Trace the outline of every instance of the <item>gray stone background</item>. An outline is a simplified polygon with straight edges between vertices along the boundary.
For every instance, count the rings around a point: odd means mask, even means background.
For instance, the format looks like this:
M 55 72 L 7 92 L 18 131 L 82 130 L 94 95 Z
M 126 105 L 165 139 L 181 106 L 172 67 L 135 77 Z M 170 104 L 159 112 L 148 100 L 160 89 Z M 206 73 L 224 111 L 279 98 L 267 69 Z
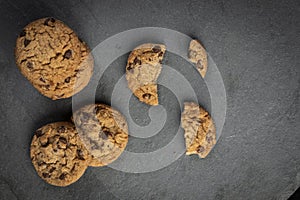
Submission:
M 225 1 L 105 1 L 71 1 L 43 1 L 0 0 L 0 40 L 0 92 L 0 118 L 1 122 L 0 131 L 0 199 L 218 199 L 287 199 L 300 185 L 300 98 L 300 65 L 299 61 L 300 47 L 300 2 L 295 0 L 283 1 L 270 0 L 260 1 L 229 0 Z M 110 36 L 129 29 L 149 26 L 169 28 L 200 39 L 216 63 L 222 75 L 227 95 L 227 114 L 222 136 L 209 156 L 201 161 L 197 156 L 183 156 L 167 167 L 157 171 L 143 174 L 134 174 L 119 172 L 108 167 L 98 168 L 89 168 L 79 181 L 66 188 L 55 187 L 47 184 L 38 177 L 30 161 L 29 152 L 30 141 L 35 130 L 46 123 L 62 120 L 68 120 L 72 110 L 71 99 L 52 101 L 40 95 L 19 72 L 14 62 L 14 49 L 16 37 L 25 25 L 34 20 L 46 16 L 52 16 L 66 22 L 92 48 Z M 162 87 L 160 89 L 162 102 L 171 118 L 160 133 L 146 141 L 139 139 L 132 139 L 128 146 L 130 150 L 138 152 L 156 149 L 170 141 L 174 135 L 179 124 L 180 109 L 176 100 L 172 100 L 172 93 Z M 106 73 L 108 78 L 100 80 L 96 100 L 109 104 L 111 87 L 123 73 L 127 54 L 113 62 L 117 68 L 110 68 Z M 137 124 L 148 124 L 149 117 L 139 112 L 150 108 L 131 98 L 131 113 Z M 205 106 L 210 107 L 209 99 L 200 95 L 208 93 L 201 79 L 192 84 L 200 86 L 199 97 Z M 180 61 L 174 62 L 177 58 L 169 54 L 167 61 L 180 70 Z M 192 76 L 191 68 L 187 67 L 187 77 Z

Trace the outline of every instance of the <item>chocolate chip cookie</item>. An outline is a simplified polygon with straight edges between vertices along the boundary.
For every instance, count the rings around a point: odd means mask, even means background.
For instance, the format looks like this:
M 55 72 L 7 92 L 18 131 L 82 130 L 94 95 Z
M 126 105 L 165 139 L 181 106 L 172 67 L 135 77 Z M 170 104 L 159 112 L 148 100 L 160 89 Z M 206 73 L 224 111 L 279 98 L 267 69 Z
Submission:
M 54 100 L 64 98 L 68 98 L 82 90 L 88 83 L 92 75 L 93 69 L 93 59 L 87 46 L 87 45 L 80 41 L 75 32 L 62 22 L 53 18 L 44 18 L 35 21 L 27 25 L 22 31 L 17 39 L 15 51 L 16 61 L 17 65 L 22 73 L 40 93 Z
M 127 144 L 128 140 L 128 128 L 127 123 L 124 117 L 117 111 L 111 107 L 103 104 L 91 104 L 83 107 L 76 111 L 73 115 L 72 119 L 83 142 L 93 158 L 89 165 L 92 166 L 100 166 L 107 165 L 117 159 L 121 154 L 124 150 Z
M 146 43 L 148 44 L 143 44 L 135 48 L 130 54 L 127 62 L 126 69 L 126 78 L 128 82 L 128 87 L 139 100 L 147 104 L 152 105 L 158 105 L 157 82 L 158 77 L 161 72 L 162 66 L 161 64 L 166 48 L 163 44 L 156 44 Z
M 90 160 L 90 156 L 87 150 L 84 145 L 81 141 L 75 128 L 74 124 L 67 122 L 57 122 L 55 123 L 48 124 L 38 129 L 33 137 L 31 144 L 30 154 L 32 162 L 39 176 L 48 183 L 57 186 L 66 186 L 71 184 L 78 180 L 84 173 L 87 167 Z
M 200 43 L 198 40 L 191 40 L 188 51 L 188 57 L 191 62 L 195 63 L 197 69 L 203 78 L 205 77 L 207 70 L 207 64 L 208 66 L 207 58 L 207 54 L 204 48 Z
M 184 134 L 186 146 L 186 155 L 198 154 L 200 158 L 205 158 L 209 153 L 215 144 L 216 142 L 216 132 L 214 124 L 212 119 L 208 113 L 200 106 L 195 103 L 191 102 L 184 102 L 184 110 L 181 116 L 181 125 L 185 132 Z

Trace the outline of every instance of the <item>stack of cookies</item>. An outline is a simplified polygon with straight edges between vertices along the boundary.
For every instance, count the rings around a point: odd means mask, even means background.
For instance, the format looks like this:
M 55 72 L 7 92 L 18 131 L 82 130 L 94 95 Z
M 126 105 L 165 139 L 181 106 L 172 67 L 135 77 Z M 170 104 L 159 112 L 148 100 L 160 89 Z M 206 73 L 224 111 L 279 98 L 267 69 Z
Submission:
M 17 39 L 16 44 L 15 53 L 17 65 L 22 73 L 41 94 L 54 100 L 70 97 L 83 89 L 88 83 L 92 75 L 94 62 L 87 45 L 79 39 L 72 29 L 59 20 L 52 18 L 44 18 L 35 21 L 27 25 L 22 31 Z
M 57 122 L 48 124 L 36 130 L 31 143 L 30 156 L 35 169 L 40 177 L 48 183 L 57 186 L 67 186 L 78 180 L 84 173 L 88 166 L 97 167 L 105 166 L 116 160 L 123 153 L 128 141 L 128 126 L 126 120 L 122 114 L 110 106 L 102 104 L 91 104 L 83 107 L 73 113 L 70 122 Z M 41 94 L 54 100 L 70 97 L 79 92 L 88 84 L 93 72 L 94 60 L 87 45 L 79 39 L 72 29 L 59 20 L 52 18 L 45 18 L 34 21 L 25 27 L 17 39 L 15 53 L 17 65 L 22 73 Z M 136 47 L 129 56 L 126 67 L 126 77 L 129 89 L 141 102 L 151 105 L 158 105 L 157 81 L 162 69 L 162 62 L 166 49 L 166 45 L 146 43 Z M 181 116 L 181 126 L 185 130 L 186 154 L 198 154 L 200 158 L 205 158 L 216 143 L 216 130 L 211 117 L 202 107 L 192 102 L 185 102 L 183 112 Z M 207 69 L 207 55 L 205 50 L 197 40 L 191 40 L 187 56 L 204 79 Z
M 128 127 L 125 118 L 116 110 L 104 104 L 92 104 L 85 106 L 74 113 L 72 119 L 74 123 L 68 122 L 57 122 L 48 124 L 38 129 L 35 134 L 32 140 L 30 154 L 32 162 L 39 176 L 47 182 L 53 185 L 60 186 L 66 186 L 78 180 L 84 173 L 88 166 L 98 167 L 108 165 L 119 157 L 126 147 L 128 140 Z

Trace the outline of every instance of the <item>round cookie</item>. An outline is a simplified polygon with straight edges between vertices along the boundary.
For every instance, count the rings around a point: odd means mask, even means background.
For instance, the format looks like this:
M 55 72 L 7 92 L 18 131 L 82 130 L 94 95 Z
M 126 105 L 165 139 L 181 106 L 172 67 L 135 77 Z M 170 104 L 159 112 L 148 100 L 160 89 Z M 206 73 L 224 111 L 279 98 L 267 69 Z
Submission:
M 195 103 L 191 102 L 184 102 L 184 110 L 181 116 L 181 125 L 185 132 L 184 134 L 186 146 L 186 155 L 198 154 L 200 158 L 205 158 L 209 153 L 213 147 L 216 143 L 216 130 L 212 119 L 208 113 L 200 106 Z
M 128 140 L 128 128 L 127 123 L 124 117 L 117 111 L 109 106 L 102 104 L 91 104 L 85 106 L 78 110 L 73 114 L 73 120 L 79 134 L 86 147 L 92 156 L 93 158 L 89 165 L 90 166 L 102 166 L 107 165 L 117 159 L 121 154 L 124 150 L 127 144 Z
M 74 32 L 69 27 L 59 20 L 52 18 L 44 18 L 35 21 L 27 25 L 22 31 L 16 41 L 16 46 L 15 50 L 16 62 L 21 72 L 41 94 L 54 100 L 64 98 L 68 98 L 82 90 L 88 83 L 91 77 L 93 69 L 93 61 L 86 44 L 82 43 Z
M 161 64 L 166 48 L 163 44 L 156 44 L 146 43 L 148 44 L 143 44 L 135 48 L 129 55 L 126 67 L 126 78 L 128 82 L 128 87 L 139 100 L 147 104 L 152 105 L 158 105 L 157 82 L 158 77 L 161 72 L 162 66 Z
M 57 186 L 66 186 L 71 184 L 78 180 L 84 173 L 87 167 L 90 160 L 90 156 L 87 150 L 84 145 L 81 141 L 75 128 L 74 124 L 67 122 L 58 122 L 54 123 L 48 124 L 40 128 L 36 131 L 31 143 L 30 154 L 31 159 L 35 169 L 40 177 L 48 183 Z
M 190 43 L 188 53 L 188 57 L 190 61 L 196 64 L 196 68 L 203 78 L 205 77 L 207 70 L 208 63 L 207 58 L 207 54 L 204 48 L 200 43 L 198 40 L 191 40 Z

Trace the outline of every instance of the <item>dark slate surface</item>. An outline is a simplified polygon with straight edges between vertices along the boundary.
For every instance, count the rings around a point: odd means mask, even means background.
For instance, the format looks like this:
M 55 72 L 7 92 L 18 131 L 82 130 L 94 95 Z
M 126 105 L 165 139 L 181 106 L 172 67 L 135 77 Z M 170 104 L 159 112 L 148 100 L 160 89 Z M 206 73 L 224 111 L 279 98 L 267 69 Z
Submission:
M 84 1 L 18 1 L 14 0 L 8 1 L 0 0 L 0 7 L 0 40 L 0 92 L 1 110 L 0 143 L 0 199 L 162 199 L 287 199 L 300 185 L 300 101 L 299 97 L 300 87 L 299 39 L 300 1 L 242 1 L 238 0 L 220 1 Z M 49 122 L 68 119 L 72 111 L 72 99 L 52 101 L 40 95 L 19 72 L 14 62 L 14 51 L 15 39 L 24 26 L 31 21 L 46 16 L 52 16 L 62 20 L 75 30 L 92 48 L 110 36 L 129 29 L 148 26 L 163 27 L 176 30 L 200 39 L 218 66 L 224 81 L 227 95 L 227 115 L 223 133 L 215 148 L 206 159 L 200 160 L 195 156 L 183 156 L 167 167 L 157 171 L 143 174 L 134 174 L 124 173 L 107 167 L 99 168 L 89 168 L 81 179 L 69 187 L 61 188 L 48 185 L 39 178 L 34 170 L 29 157 L 29 147 L 31 138 L 35 129 Z M 153 141 L 161 141 L 163 145 L 172 139 L 174 126 L 178 126 L 178 121 L 174 120 L 174 124 L 167 124 L 163 131 L 156 135 Z M 143 105 L 137 105 L 138 109 L 132 109 L 132 116 L 137 119 L 136 123 L 143 125 L 149 118 L 139 111 L 148 109 Z M 138 151 L 153 150 L 161 146 L 140 140 L 132 149 Z M 97 99 L 104 102 L 109 102 L 110 95 L 106 86 L 99 86 Z M 166 107 L 173 108 L 172 113 L 178 117 L 178 102 L 170 100 Z M 116 61 L 122 71 L 125 57 Z M 166 99 L 171 98 L 172 94 L 166 90 Z M 113 80 L 107 79 L 107 85 L 114 84 Z M 139 103 L 133 99 L 130 103 Z

